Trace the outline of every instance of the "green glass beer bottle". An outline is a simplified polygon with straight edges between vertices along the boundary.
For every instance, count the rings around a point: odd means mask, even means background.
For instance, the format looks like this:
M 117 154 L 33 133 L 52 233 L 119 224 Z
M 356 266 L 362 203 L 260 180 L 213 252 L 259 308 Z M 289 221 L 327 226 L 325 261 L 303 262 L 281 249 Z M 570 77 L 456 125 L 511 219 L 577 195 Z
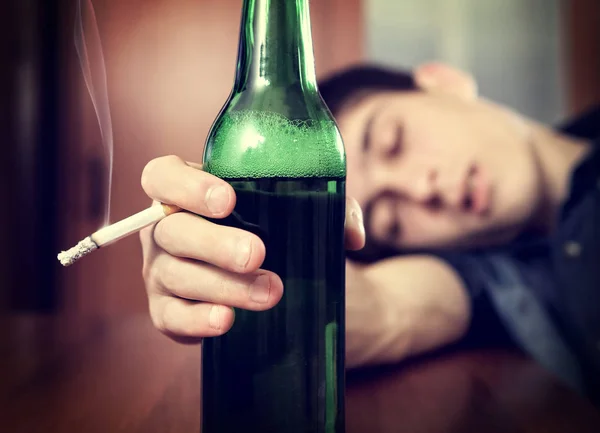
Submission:
M 317 90 L 308 0 L 244 0 L 236 74 L 233 90 L 210 130 L 204 153 L 205 170 L 229 182 L 236 192 L 237 202 L 232 216 L 217 222 L 256 233 L 266 245 L 266 259 L 261 267 L 279 274 L 284 284 L 283 298 L 274 308 L 260 313 L 236 309 L 235 324 L 224 336 L 204 339 L 202 347 L 202 433 L 344 433 L 345 271 L 344 235 L 346 163 L 344 147 L 337 126 Z

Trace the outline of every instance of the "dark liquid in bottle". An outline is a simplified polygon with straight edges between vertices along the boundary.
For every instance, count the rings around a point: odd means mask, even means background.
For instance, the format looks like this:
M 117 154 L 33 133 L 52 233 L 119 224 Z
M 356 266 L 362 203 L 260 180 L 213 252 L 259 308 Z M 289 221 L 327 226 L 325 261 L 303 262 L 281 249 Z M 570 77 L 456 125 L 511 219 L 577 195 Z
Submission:
M 255 233 L 265 242 L 266 258 L 262 268 L 276 272 L 284 282 L 284 295 L 278 305 L 269 311 L 253 312 L 237 309 L 233 328 L 224 336 L 205 339 L 203 343 L 202 375 L 203 397 L 202 407 L 203 433 L 312 433 L 331 432 L 340 433 L 344 431 L 344 348 L 345 272 L 343 238 L 345 210 L 344 179 L 312 179 L 267 178 L 263 179 L 226 179 L 236 189 L 237 203 L 233 215 L 219 222 Z

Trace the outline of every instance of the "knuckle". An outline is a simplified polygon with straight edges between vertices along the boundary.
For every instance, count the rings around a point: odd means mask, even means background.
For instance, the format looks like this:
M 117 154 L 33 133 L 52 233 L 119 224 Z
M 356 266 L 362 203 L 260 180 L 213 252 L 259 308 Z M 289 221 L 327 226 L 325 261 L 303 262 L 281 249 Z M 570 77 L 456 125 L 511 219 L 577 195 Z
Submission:
M 151 279 L 152 267 L 145 259 L 142 266 L 142 277 L 147 289 L 149 289 L 149 287 L 148 287 L 152 281 Z
M 174 240 L 174 238 L 171 227 L 170 220 L 171 216 L 169 216 L 157 223 L 154 229 L 154 235 L 153 233 L 154 240 L 161 248 L 174 254 L 174 248 L 176 248 L 177 244 Z
M 226 277 L 220 274 L 220 272 L 215 272 L 206 276 L 208 277 L 203 284 L 206 289 L 210 291 L 210 294 L 207 294 L 205 301 L 209 299 L 211 303 L 220 304 L 224 304 L 227 298 L 228 288 L 228 283 Z
M 161 331 L 166 333 L 173 334 L 179 334 L 179 331 L 177 327 L 177 314 L 175 306 L 173 299 L 167 299 L 164 303 L 161 313 L 159 316 L 159 323 L 161 327 Z
M 146 285 L 149 293 L 158 292 L 160 291 L 161 282 L 161 278 L 160 261 L 156 259 L 151 265 L 147 266 L 146 271 Z
M 153 326 L 159 331 L 164 333 L 168 331 L 166 323 L 164 319 L 164 308 L 160 308 L 158 300 L 154 300 L 150 299 L 150 315 Z
M 162 157 L 161 159 L 170 164 L 185 164 L 183 160 L 179 156 L 172 154 L 171 155 L 167 155 Z
M 142 172 L 141 179 L 141 185 L 145 192 L 152 191 L 154 187 L 154 183 L 158 177 L 156 173 L 160 170 L 161 167 L 170 166 L 182 163 L 182 159 L 175 155 L 169 155 L 150 160 L 145 166 Z
M 215 293 L 215 303 L 222 304 L 228 304 L 230 301 L 230 282 L 224 276 L 219 276 L 213 284 Z
M 157 244 L 154 238 L 154 232 L 156 224 L 144 228 L 140 231 L 139 235 L 139 239 L 141 247 L 142 253 L 143 265 L 147 265 L 152 262 L 156 255 L 160 253 L 160 249 Z
M 161 266 L 155 266 L 155 273 L 156 281 L 160 286 L 169 291 L 172 292 L 174 288 L 178 288 L 181 284 L 181 274 L 178 270 L 178 260 L 174 258 L 169 256 L 168 259 L 163 260 L 158 264 Z
M 152 181 L 156 167 L 160 162 L 160 158 L 157 158 L 150 161 L 146 164 L 142 172 L 141 179 L 141 185 L 145 192 L 147 193 L 152 190 L 153 185 Z
M 154 230 L 155 226 L 156 225 L 152 226 L 146 227 L 140 230 L 139 235 L 139 239 L 144 257 L 149 253 L 152 248 L 153 239 L 152 234 Z

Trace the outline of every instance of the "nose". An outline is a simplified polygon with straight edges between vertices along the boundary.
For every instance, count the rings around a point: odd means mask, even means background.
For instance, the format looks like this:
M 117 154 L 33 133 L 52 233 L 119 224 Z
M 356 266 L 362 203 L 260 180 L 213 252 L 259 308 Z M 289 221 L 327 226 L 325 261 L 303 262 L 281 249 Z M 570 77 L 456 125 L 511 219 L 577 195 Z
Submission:
M 414 177 L 406 182 L 406 193 L 409 197 L 409 198 L 418 203 L 431 203 L 440 195 L 436 188 L 437 171 L 433 169 L 427 169 L 415 174 Z

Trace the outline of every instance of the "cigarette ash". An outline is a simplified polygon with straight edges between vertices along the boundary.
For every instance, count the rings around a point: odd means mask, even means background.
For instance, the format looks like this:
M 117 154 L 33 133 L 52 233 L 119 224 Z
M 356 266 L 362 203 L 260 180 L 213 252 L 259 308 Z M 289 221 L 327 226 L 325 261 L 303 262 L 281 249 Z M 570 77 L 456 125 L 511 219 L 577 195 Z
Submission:
M 57 255 L 58 259 L 63 266 L 70 266 L 78 260 L 88 254 L 97 249 L 98 247 L 94 241 L 90 237 L 86 237 L 75 246 L 68 250 L 62 252 Z

